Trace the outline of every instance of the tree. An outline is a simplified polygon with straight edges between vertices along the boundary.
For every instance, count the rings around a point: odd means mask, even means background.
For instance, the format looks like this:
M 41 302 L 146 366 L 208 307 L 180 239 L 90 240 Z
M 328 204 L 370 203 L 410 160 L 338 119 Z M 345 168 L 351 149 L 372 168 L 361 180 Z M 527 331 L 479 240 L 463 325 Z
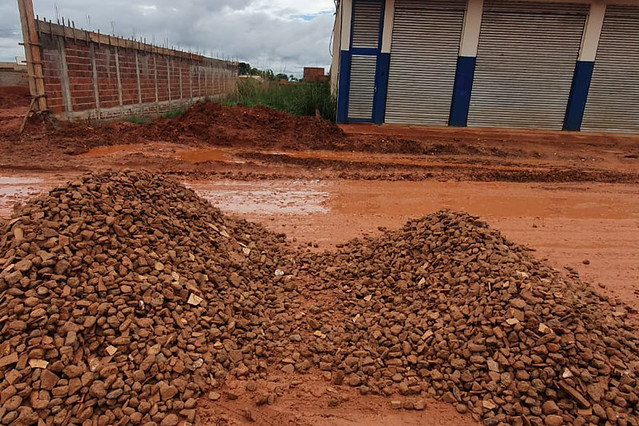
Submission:
M 283 73 L 280 73 L 276 75 L 275 78 L 278 81 L 283 81 L 281 80 L 289 81 L 289 76 Z
M 240 75 L 251 75 L 252 68 L 251 68 L 250 64 L 241 62 L 238 64 L 239 74 Z
M 267 70 L 259 71 L 259 75 L 263 76 L 261 77 L 268 81 L 275 81 L 275 76 L 274 72 L 270 69 Z

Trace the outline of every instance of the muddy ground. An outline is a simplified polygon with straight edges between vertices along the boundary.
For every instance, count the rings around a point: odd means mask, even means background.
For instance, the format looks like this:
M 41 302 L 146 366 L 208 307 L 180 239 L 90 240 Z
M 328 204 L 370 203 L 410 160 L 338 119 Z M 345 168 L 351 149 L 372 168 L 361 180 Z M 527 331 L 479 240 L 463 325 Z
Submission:
M 8 218 L 14 205 L 78 174 L 105 169 L 145 169 L 179 178 L 226 212 L 263 223 L 267 228 L 286 233 L 294 244 L 316 250 L 330 249 L 352 238 L 379 233 L 382 228 L 399 228 L 407 219 L 445 208 L 478 214 L 512 240 L 529 247 L 559 270 L 584 278 L 606 296 L 623 301 L 631 308 L 636 322 L 639 299 L 639 136 L 545 132 L 355 125 L 338 128 L 316 119 L 296 119 L 262 108 L 224 108 L 202 105 L 174 120 L 162 119 L 147 127 L 124 123 L 67 125 L 34 118 L 22 136 L 17 133 L 29 102 L 24 91 L 14 89 L 0 93 L 0 220 Z M 471 417 L 459 415 L 452 406 L 430 400 L 424 412 L 391 411 L 385 398 L 358 395 L 351 390 L 329 385 L 318 373 L 309 377 L 281 378 L 276 404 L 262 408 L 251 407 L 259 424 L 323 424 L 327 425 L 378 424 L 474 424 Z M 228 383 L 238 400 L 201 401 L 201 414 L 208 424 L 241 424 L 250 401 L 242 395 L 245 383 Z M 336 408 L 328 408 L 327 401 L 336 393 L 347 400 Z

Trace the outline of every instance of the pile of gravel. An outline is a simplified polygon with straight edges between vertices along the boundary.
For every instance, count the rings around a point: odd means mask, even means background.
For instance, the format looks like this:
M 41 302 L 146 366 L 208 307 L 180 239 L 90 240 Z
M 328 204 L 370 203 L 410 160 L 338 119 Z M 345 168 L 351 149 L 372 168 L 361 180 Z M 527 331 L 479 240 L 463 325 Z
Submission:
M 558 425 L 563 424 L 637 424 L 639 355 L 636 330 L 623 322 L 628 313 L 623 306 L 613 306 L 579 281 L 567 281 L 556 271 L 529 255 L 525 249 L 510 242 L 475 217 L 443 211 L 408 223 L 404 228 L 364 242 L 355 240 L 335 253 L 327 253 L 320 258 L 309 257 L 306 262 L 315 273 L 309 280 L 311 291 L 320 294 L 332 292 L 335 302 L 318 312 L 312 324 L 327 338 L 314 349 L 324 356 L 320 368 L 338 371 L 338 380 L 359 388 L 365 393 L 416 395 L 423 393 L 455 405 L 460 413 L 470 412 L 487 425 L 506 424 Z
M 175 425 L 181 417 L 194 422 L 196 399 L 218 379 L 222 379 L 230 372 L 241 377 L 265 371 L 268 357 L 275 357 L 287 343 L 279 337 L 290 321 L 285 308 L 296 306 L 294 291 L 278 271 L 290 268 L 283 256 L 283 236 L 272 234 L 253 224 L 227 218 L 196 194 L 175 182 L 144 173 L 109 173 L 82 178 L 29 203 L 16 214 L 0 235 L 0 325 L 3 337 L 0 348 L 0 424 L 33 424 L 40 418 L 48 424 L 144 424 L 152 421 L 164 425 Z
M 289 250 L 284 237 L 247 222 L 232 220 L 177 182 L 141 172 L 121 172 L 85 176 L 27 204 L 0 228 L 0 424 L 8 424 L 144 424 L 176 425 L 181 420 L 196 422 L 196 400 L 212 388 L 221 386 L 228 374 L 247 379 L 320 371 L 337 386 L 356 386 L 362 394 L 403 395 L 390 403 L 394 408 L 422 409 L 425 395 L 444 400 L 488 425 L 637 424 L 639 356 L 636 330 L 626 323 L 627 309 L 611 303 L 578 280 L 569 280 L 474 217 L 443 211 L 407 223 L 404 228 L 373 239 L 352 241 L 335 251 L 319 254 Z M 272 395 L 255 394 L 255 404 L 272 403 Z

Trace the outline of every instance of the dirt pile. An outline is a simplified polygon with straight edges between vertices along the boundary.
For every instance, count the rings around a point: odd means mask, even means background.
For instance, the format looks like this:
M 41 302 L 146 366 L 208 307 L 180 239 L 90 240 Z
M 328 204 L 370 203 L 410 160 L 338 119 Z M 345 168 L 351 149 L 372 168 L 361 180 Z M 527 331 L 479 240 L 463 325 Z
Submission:
M 266 148 L 297 149 L 331 149 L 343 142 L 344 134 L 335 124 L 320 118 L 298 117 L 262 106 L 248 107 L 239 105 L 230 107 L 210 102 L 198 102 L 176 119 L 160 119 L 149 125 L 137 129 L 137 133 L 146 138 L 178 142 L 193 140 L 204 143 L 225 146 L 252 146 Z
M 636 331 L 624 325 L 625 309 L 613 306 L 595 294 L 591 288 L 578 282 L 567 282 L 556 272 L 473 217 L 444 211 L 409 223 L 400 231 L 386 233 L 378 239 L 351 242 L 337 252 L 308 260 L 309 268 L 317 274 L 310 280 L 312 289 L 320 295 L 330 289 L 335 295 L 335 303 L 319 308 L 309 320 L 309 327 L 326 338 L 312 348 L 320 359 L 319 366 L 321 370 L 337 370 L 333 381 L 361 388 L 362 393 L 399 394 L 406 396 L 409 406 L 411 397 L 424 393 L 455 405 L 460 413 L 470 412 L 487 425 L 637 424 L 639 356 Z
M 3 337 L 0 348 L 0 418 L 3 424 L 35 424 L 39 418 L 50 424 L 142 424 L 153 421 L 162 425 L 176 425 L 179 418 L 194 421 L 196 398 L 230 372 L 240 377 L 265 371 L 269 357 L 276 357 L 287 344 L 290 319 L 285 310 L 295 308 L 295 293 L 283 271 L 290 267 L 280 255 L 282 238 L 250 223 L 232 221 L 182 185 L 149 174 L 121 172 L 81 178 L 25 205 L 2 230 L 0 237 L 0 325 Z
M 347 144 L 345 134 L 337 125 L 321 118 L 311 117 L 299 117 L 261 106 L 254 107 L 238 106 L 229 107 L 211 102 L 198 102 L 181 115 L 174 118 L 160 118 L 148 124 L 136 125 L 125 121 L 97 124 L 86 122 L 59 122 L 51 119 L 43 120 L 37 117 L 30 120 L 25 132 L 25 138 L 43 140 L 71 154 L 83 153 L 94 147 L 124 144 L 135 144 L 147 142 L 172 142 L 198 146 L 223 146 L 302 150 L 335 149 L 343 149 Z M 18 127 L 10 129 L 10 135 L 16 135 Z
M 30 93 L 28 87 L 16 86 L 8 86 L 6 87 L 0 87 L 0 110 L 13 108 L 20 107 L 28 107 L 30 103 L 31 99 Z

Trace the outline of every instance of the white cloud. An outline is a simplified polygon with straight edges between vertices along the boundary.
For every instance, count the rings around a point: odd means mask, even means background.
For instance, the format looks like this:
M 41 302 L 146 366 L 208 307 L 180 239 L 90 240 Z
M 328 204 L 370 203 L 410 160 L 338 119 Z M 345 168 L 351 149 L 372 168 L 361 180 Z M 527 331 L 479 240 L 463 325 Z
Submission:
M 154 40 L 159 44 L 166 43 L 217 57 L 236 59 L 247 62 L 260 68 L 272 68 L 275 72 L 300 73 L 303 66 L 330 66 L 329 46 L 334 17 L 334 0 L 299 1 L 295 0 L 184 0 L 176 7 L 175 0 L 148 0 L 141 2 L 126 0 L 107 0 L 99 2 L 88 2 L 84 0 L 35 0 L 36 14 L 55 20 L 56 8 L 61 15 L 75 21 L 76 26 L 108 33 L 114 28 L 117 35 L 143 37 L 148 41 Z M 23 55 L 22 50 L 17 44 L 20 40 L 18 11 L 16 1 L 4 1 L 0 6 L 0 61 L 13 60 L 14 56 Z
M 255 0 L 251 6 L 257 11 L 262 11 L 266 13 L 281 16 L 310 15 L 314 15 L 324 13 L 328 11 L 333 11 L 335 7 L 333 0 L 317 0 L 312 2 L 295 0 L 279 0 L 275 1 L 263 0 Z

